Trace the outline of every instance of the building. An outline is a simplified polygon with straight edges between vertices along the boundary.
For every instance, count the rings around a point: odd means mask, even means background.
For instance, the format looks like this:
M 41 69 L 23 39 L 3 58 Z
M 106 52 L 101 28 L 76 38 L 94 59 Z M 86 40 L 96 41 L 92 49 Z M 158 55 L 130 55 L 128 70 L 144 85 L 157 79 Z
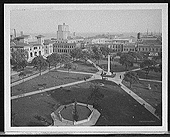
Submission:
M 41 35 L 35 36 L 37 39 L 37 40 L 32 42 L 28 42 L 28 39 L 29 35 L 23 35 L 23 34 L 20 36 L 15 38 L 10 42 L 10 46 L 11 52 L 18 49 L 25 50 L 28 52 L 28 60 L 26 61 L 30 62 L 37 56 L 43 55 L 42 56 L 46 57 L 51 54 L 53 53 L 53 44 L 54 42 L 50 40 L 44 40 L 44 36 Z
M 77 47 L 81 47 L 81 44 L 79 43 L 70 43 L 64 42 L 66 43 L 59 43 L 57 42 L 53 44 L 53 49 L 54 47 L 53 52 L 61 54 L 65 53 L 69 53 L 68 54 L 72 51 L 71 50 Z
M 135 52 L 136 50 L 136 45 L 137 47 L 136 43 L 128 43 L 124 45 L 123 48 L 123 52 Z
M 44 56 L 46 57 L 52 54 L 53 52 L 53 45 L 55 42 L 51 40 L 44 40 L 44 45 L 43 43 L 44 47 Z
M 92 39 L 91 43 L 94 44 L 104 44 L 109 43 L 109 42 L 107 38 L 94 38 L 96 39 Z
M 151 52 L 155 53 L 162 52 L 162 42 L 158 37 L 151 35 L 145 35 L 141 37 L 139 35 L 138 38 L 137 47 L 139 52 Z
M 69 31 L 69 27 L 67 24 L 66 26 L 64 22 L 63 25 L 58 25 L 57 38 L 57 40 L 65 40 L 69 37 L 70 33 Z

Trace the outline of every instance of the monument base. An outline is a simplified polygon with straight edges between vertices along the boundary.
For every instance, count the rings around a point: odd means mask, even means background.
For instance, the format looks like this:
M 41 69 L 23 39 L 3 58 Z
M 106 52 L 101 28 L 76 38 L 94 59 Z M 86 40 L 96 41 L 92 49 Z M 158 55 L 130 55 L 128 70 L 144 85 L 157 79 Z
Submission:
M 106 75 L 112 75 L 112 73 L 111 72 L 107 72 Z

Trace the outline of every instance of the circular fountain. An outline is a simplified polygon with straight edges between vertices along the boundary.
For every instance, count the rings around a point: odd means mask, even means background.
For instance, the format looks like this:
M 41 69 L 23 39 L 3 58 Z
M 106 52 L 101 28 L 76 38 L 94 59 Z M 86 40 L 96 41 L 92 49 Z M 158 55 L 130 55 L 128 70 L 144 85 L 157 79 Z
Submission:
M 95 124 L 100 116 L 100 114 L 98 110 L 93 108 L 93 106 L 91 105 L 86 104 L 75 101 L 74 102 L 66 105 L 62 105 L 55 111 L 51 114 L 51 116 L 54 122 L 54 126 L 86 126 L 95 125 Z

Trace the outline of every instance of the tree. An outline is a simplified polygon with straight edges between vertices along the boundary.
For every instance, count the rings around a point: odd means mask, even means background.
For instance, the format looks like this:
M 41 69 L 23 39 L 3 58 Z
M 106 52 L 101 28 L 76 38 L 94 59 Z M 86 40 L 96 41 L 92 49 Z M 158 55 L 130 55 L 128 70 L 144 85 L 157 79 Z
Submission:
M 102 57 L 102 54 L 100 49 L 98 47 L 94 46 L 93 45 L 92 50 L 93 54 L 92 52 L 92 58 L 96 60 L 96 62 L 97 60 L 99 65 L 99 61 Z
M 62 64 L 67 64 L 65 63 L 71 62 L 71 56 L 67 54 L 60 54 L 60 58 L 59 62 Z
M 130 83 L 130 87 L 131 89 L 131 85 L 134 83 L 139 82 L 139 78 L 137 73 L 133 71 L 129 72 L 124 75 L 124 80 Z
M 143 60 L 141 59 L 143 59 L 141 55 L 139 53 L 135 52 L 128 52 L 128 54 L 129 54 L 135 58 L 135 59 L 137 63 L 137 59 Z
M 47 61 L 49 64 L 49 70 L 51 65 L 55 66 L 55 69 L 58 63 L 59 63 L 61 59 L 60 55 L 56 53 L 53 53 L 47 57 Z
M 42 69 L 47 67 L 48 65 L 47 61 L 42 57 L 44 56 L 39 56 L 35 57 L 32 61 L 31 64 L 39 70 L 41 76 L 41 71 Z
M 85 62 L 86 64 L 86 62 L 90 57 L 91 59 L 91 55 L 90 52 L 86 50 L 82 50 L 81 53 L 81 60 L 82 58 Z
M 134 57 L 126 53 L 125 54 L 121 54 L 120 59 L 120 64 L 125 65 L 127 71 L 128 68 L 133 66 L 134 61 Z
M 149 52 L 140 52 L 140 54 L 144 60 L 148 59 L 149 55 Z
M 101 52 L 104 56 L 108 56 L 109 54 L 113 52 L 114 51 L 110 48 L 105 46 L 101 46 L 103 47 L 100 47 Z
M 121 54 L 123 53 L 119 52 L 118 51 L 117 56 L 121 56 Z
M 26 75 L 26 73 L 25 72 L 21 72 L 17 75 L 20 77 L 24 78 Z M 23 80 L 24 82 L 24 79 Z
M 162 52 L 160 52 L 159 51 L 158 56 L 153 56 L 152 60 L 153 60 L 158 63 L 160 64 L 162 61 Z
M 70 55 L 73 59 L 74 60 L 75 59 L 79 59 L 81 56 L 81 49 L 79 48 L 73 48 L 75 49 L 71 50 Z
M 12 66 L 13 64 L 13 69 L 18 71 L 19 70 L 25 70 L 23 69 L 27 66 L 28 62 L 27 64 L 28 54 L 28 52 L 26 50 L 20 49 L 18 49 L 12 52 L 11 53 L 11 57 L 10 62 Z
M 70 62 L 66 62 L 68 63 L 65 63 L 64 67 L 68 69 L 68 73 L 71 68 L 72 68 L 73 64 Z

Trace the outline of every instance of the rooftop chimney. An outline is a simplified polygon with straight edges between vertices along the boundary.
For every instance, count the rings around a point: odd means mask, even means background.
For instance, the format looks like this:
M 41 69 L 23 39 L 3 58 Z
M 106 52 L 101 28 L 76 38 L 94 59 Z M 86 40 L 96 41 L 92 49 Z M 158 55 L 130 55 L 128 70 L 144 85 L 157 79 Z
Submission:
M 14 28 L 14 39 L 16 36 L 16 30 Z
M 137 33 L 137 39 L 140 39 L 140 33 L 141 32 Z

